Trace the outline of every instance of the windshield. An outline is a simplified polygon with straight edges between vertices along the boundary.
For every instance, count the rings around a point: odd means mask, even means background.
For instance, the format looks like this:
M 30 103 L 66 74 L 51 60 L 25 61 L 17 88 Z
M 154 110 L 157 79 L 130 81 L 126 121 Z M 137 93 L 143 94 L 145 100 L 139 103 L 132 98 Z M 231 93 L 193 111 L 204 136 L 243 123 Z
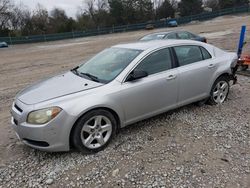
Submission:
M 147 35 L 140 39 L 142 41 L 147 41 L 152 40 L 163 39 L 165 35 L 163 34 L 150 34 L 152 35 Z
M 133 61 L 142 51 L 140 50 L 121 48 L 110 48 L 101 52 L 85 63 L 78 68 L 76 70 L 79 76 L 85 76 L 90 79 L 94 81 L 105 83 L 107 83 L 114 79 L 117 76 L 125 69 L 127 65 Z

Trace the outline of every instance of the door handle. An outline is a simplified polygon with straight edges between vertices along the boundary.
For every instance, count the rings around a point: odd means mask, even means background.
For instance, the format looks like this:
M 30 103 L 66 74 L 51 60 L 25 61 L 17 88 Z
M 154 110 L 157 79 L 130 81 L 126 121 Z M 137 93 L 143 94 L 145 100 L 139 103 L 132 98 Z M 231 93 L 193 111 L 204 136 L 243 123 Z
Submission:
M 210 64 L 209 63 L 208 68 L 212 68 L 216 65 L 213 64 Z
M 176 75 L 169 75 L 167 78 L 167 80 L 171 80 L 176 78 Z

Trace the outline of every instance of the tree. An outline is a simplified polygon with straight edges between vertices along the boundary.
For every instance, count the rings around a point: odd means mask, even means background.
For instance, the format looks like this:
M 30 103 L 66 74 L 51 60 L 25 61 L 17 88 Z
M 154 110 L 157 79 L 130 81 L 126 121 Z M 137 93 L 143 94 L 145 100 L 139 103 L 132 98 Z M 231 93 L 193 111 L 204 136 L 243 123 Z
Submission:
M 250 1 L 248 0 L 235 0 L 235 6 L 238 6 L 249 5 Z
M 121 25 L 126 24 L 124 18 L 124 9 L 123 2 L 120 0 L 110 0 L 108 1 L 110 9 L 110 14 L 113 20 L 113 24 Z
M 42 5 L 38 4 L 37 7 L 38 8 L 34 11 L 31 21 L 33 28 L 33 34 L 42 34 L 46 33 L 47 29 L 48 29 L 49 21 L 49 17 L 48 12 Z
M 108 11 L 109 9 L 107 0 L 87 0 L 83 5 L 84 8 L 82 9 L 80 14 L 78 14 L 77 19 L 81 22 L 82 22 L 84 19 L 86 23 L 82 23 L 80 24 L 84 24 L 86 27 L 87 25 L 91 28 L 101 27 L 110 26 L 111 24 L 111 19 L 110 15 Z
M 206 0 L 204 3 L 205 6 L 211 8 L 213 9 L 211 10 L 216 10 L 220 8 L 219 5 L 219 0 Z
M 64 10 L 58 8 L 54 8 L 50 13 L 51 16 L 49 18 L 49 28 L 50 32 L 56 33 L 67 32 L 66 27 L 67 26 L 68 18 Z
M 30 20 L 31 18 L 31 12 L 22 4 L 21 4 L 17 6 L 14 6 L 11 12 L 11 15 L 9 20 L 10 24 L 9 24 L 11 29 L 15 31 L 20 32 L 25 26 L 27 22 L 27 20 Z
M 136 20 L 138 20 L 138 22 L 145 22 L 150 20 L 153 19 L 153 2 L 152 4 L 151 0 L 139 0 L 135 1 L 136 3 L 135 12 Z
M 120 25 L 125 24 L 130 24 L 134 23 L 143 22 L 153 19 L 154 15 L 153 7 L 153 3 L 149 0 L 109 0 L 110 14 L 114 21 L 113 25 L 114 24 Z
M 13 5 L 11 1 L 12 0 L 0 0 L 0 34 L 2 35 L 6 35 L 8 33 L 9 29 L 9 20 L 11 16 L 11 12 Z
M 202 12 L 203 11 L 202 4 L 203 6 L 202 0 L 181 0 L 179 4 L 178 3 L 178 8 L 179 6 L 181 16 L 186 16 L 198 14 Z
M 234 5 L 234 0 L 219 0 L 219 6 L 221 9 L 233 7 Z
M 240 6 L 247 5 L 249 4 L 249 0 L 219 0 L 219 6 L 221 9 L 226 8 L 230 8 L 236 6 Z
M 171 4 L 169 0 L 164 0 L 164 2 L 156 8 L 156 18 L 158 19 L 171 17 L 173 18 L 175 13 L 175 9 L 173 4 Z
M 78 14 L 77 17 L 77 29 L 80 30 L 84 30 L 88 29 L 95 28 L 95 24 L 92 19 L 91 16 L 86 13 L 80 13 L 82 14 Z

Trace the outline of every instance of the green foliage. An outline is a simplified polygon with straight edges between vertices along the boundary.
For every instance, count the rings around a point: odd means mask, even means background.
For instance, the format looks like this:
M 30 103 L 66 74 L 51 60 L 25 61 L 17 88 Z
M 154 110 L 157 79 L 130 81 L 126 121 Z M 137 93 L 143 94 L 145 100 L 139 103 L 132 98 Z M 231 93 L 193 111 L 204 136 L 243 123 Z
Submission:
M 175 13 L 175 9 L 173 5 L 174 4 L 171 4 L 169 0 L 164 0 L 164 2 L 157 8 L 156 9 L 156 18 L 159 19 L 166 18 L 170 17 L 173 18 Z
M 149 0 L 109 0 L 110 14 L 113 19 L 113 24 L 117 25 L 130 24 L 134 23 L 143 22 L 153 19 L 154 15 L 153 7 L 153 3 Z
M 66 15 L 65 11 L 56 7 L 49 13 L 45 8 L 38 4 L 37 8 L 32 12 L 24 7 L 17 7 L 11 2 L 14 0 L 0 0 L 0 36 L 7 36 L 10 34 L 14 36 L 27 35 L 35 35 L 55 33 L 68 32 L 79 30 L 84 30 L 130 24 L 140 23 L 172 17 L 173 19 L 176 11 L 179 11 L 181 16 L 186 16 L 198 14 L 203 12 L 203 3 L 214 10 L 221 8 L 227 8 L 236 6 L 240 6 L 248 4 L 249 0 L 153 0 L 84 0 L 85 3 L 82 7 L 82 12 L 77 15 L 76 19 L 70 18 Z
M 124 8 L 125 8 L 122 1 L 120 0 L 110 0 L 108 1 L 110 8 L 110 14 L 113 19 L 113 24 L 114 24 L 118 23 L 122 25 L 126 23 L 124 19 L 125 12 Z
M 202 0 L 181 0 L 179 4 L 178 3 L 178 8 L 179 6 L 181 16 L 186 16 L 198 14 L 202 12 L 203 11 L 202 4 Z
M 249 2 L 249 0 L 219 0 L 219 6 L 221 9 L 234 7 L 235 6 L 240 6 L 247 5 Z
M 234 0 L 219 0 L 219 4 L 220 8 L 229 8 L 234 6 Z

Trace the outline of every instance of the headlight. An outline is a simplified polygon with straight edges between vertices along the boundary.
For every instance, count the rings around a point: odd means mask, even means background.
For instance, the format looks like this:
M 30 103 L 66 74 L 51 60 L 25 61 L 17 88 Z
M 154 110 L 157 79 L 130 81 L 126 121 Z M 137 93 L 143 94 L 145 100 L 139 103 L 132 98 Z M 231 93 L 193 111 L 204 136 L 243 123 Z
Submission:
M 31 124 L 44 124 L 50 121 L 54 118 L 60 113 L 62 109 L 58 107 L 52 107 L 50 108 L 49 108 L 33 111 L 29 113 L 27 118 L 27 122 Z

